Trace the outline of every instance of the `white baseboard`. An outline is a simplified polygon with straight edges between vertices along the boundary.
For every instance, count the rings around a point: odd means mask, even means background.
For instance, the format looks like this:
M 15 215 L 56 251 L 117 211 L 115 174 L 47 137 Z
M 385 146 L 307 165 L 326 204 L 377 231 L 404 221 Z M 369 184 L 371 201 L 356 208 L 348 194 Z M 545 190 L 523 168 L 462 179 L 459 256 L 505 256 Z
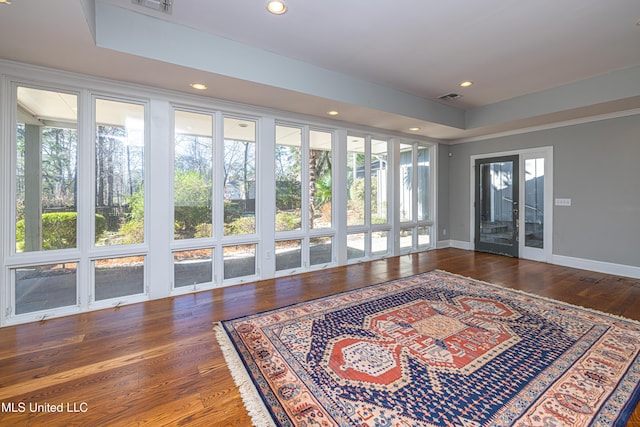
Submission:
M 473 248 L 469 242 L 460 241 L 454 240 L 442 240 L 437 242 L 436 247 L 437 249 L 448 248 L 454 248 L 468 250 L 473 250 Z
M 552 255 L 549 263 L 551 264 L 574 268 L 586 270 L 608 274 L 640 279 L 640 267 L 593 260 L 572 257 L 560 255 Z M 448 248 L 454 248 L 466 250 L 473 250 L 472 244 L 468 242 L 453 240 L 442 240 L 437 242 L 437 249 Z
M 640 279 L 640 267 L 612 263 L 578 258 L 559 255 L 552 255 L 551 263 L 558 265 L 575 268 L 593 271 L 607 274 L 616 275 Z
M 449 240 L 442 240 L 436 242 L 436 249 L 442 249 L 451 247 L 451 241 Z
M 450 240 L 450 247 L 460 249 L 468 250 L 472 250 L 474 249 L 471 243 L 471 242 L 460 241 L 454 240 Z

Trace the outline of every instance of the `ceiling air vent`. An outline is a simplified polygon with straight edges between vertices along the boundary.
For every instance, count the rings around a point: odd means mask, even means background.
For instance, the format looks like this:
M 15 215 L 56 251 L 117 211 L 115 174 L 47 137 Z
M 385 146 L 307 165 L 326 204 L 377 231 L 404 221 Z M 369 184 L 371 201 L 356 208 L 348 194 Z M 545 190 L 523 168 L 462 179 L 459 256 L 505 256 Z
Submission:
M 132 3 L 158 11 L 168 14 L 172 13 L 173 0 L 132 0 Z
M 439 100 L 448 101 L 449 101 L 461 98 L 462 96 L 462 95 L 455 93 L 449 93 L 438 97 Z

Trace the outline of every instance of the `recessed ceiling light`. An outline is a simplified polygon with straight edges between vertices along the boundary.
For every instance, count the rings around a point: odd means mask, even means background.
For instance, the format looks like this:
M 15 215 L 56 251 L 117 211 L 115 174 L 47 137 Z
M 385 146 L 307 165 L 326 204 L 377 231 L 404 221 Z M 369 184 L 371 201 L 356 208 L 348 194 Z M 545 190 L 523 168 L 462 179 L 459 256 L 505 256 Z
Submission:
M 207 89 L 207 86 L 205 84 L 199 83 L 193 83 L 189 85 L 191 86 L 191 87 L 198 90 L 203 90 Z
M 11 0 L 0 0 L 0 4 L 10 5 L 12 4 Z
M 328 111 L 327 114 L 334 116 L 338 115 L 339 113 L 338 111 L 332 110 L 330 111 Z
M 267 4 L 267 10 L 273 14 L 279 15 L 283 14 L 287 11 L 287 7 L 284 2 L 280 1 L 274 1 L 269 1 Z
M 460 83 L 460 86 L 463 87 L 468 87 L 473 85 L 473 82 L 471 81 L 464 81 Z
M 421 129 L 418 127 L 412 127 L 408 129 L 411 131 L 418 131 Z

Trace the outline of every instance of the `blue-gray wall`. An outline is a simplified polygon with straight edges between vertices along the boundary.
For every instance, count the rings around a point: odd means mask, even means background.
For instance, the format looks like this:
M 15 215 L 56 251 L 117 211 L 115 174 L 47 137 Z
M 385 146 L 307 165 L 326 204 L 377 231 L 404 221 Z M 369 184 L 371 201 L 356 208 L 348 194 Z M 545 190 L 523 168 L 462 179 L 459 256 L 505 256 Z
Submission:
M 640 115 L 628 116 L 486 140 L 440 147 L 441 174 L 448 169 L 448 180 L 440 176 L 439 187 L 439 239 L 469 242 L 470 228 L 470 157 L 474 155 L 553 146 L 553 174 L 554 198 L 572 198 L 572 207 L 553 207 L 553 254 L 589 260 L 640 267 Z M 447 227 L 447 236 L 442 236 L 443 227 Z M 451 152 L 453 156 L 445 158 L 445 152 Z M 447 208 L 443 207 L 448 198 Z

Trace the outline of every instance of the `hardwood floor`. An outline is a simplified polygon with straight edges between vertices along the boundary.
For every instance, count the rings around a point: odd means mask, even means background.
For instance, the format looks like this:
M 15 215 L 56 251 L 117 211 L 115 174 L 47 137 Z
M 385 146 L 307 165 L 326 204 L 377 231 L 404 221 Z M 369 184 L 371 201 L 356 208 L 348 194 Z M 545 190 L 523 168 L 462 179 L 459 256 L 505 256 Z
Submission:
M 163 425 L 248 426 L 250 421 L 228 371 L 212 331 L 212 322 L 236 317 L 426 271 L 436 268 L 630 318 L 640 320 L 640 280 L 626 278 L 505 257 L 454 249 L 442 249 L 422 253 L 203 292 L 0 329 L 0 398 L 4 411 L 0 413 L 0 425 L 94 426 Z M 30 404 L 63 405 L 63 413 L 31 412 Z M 640 406 L 635 411 L 627 426 L 640 427 Z M 7 412 L 12 402 L 16 412 Z

